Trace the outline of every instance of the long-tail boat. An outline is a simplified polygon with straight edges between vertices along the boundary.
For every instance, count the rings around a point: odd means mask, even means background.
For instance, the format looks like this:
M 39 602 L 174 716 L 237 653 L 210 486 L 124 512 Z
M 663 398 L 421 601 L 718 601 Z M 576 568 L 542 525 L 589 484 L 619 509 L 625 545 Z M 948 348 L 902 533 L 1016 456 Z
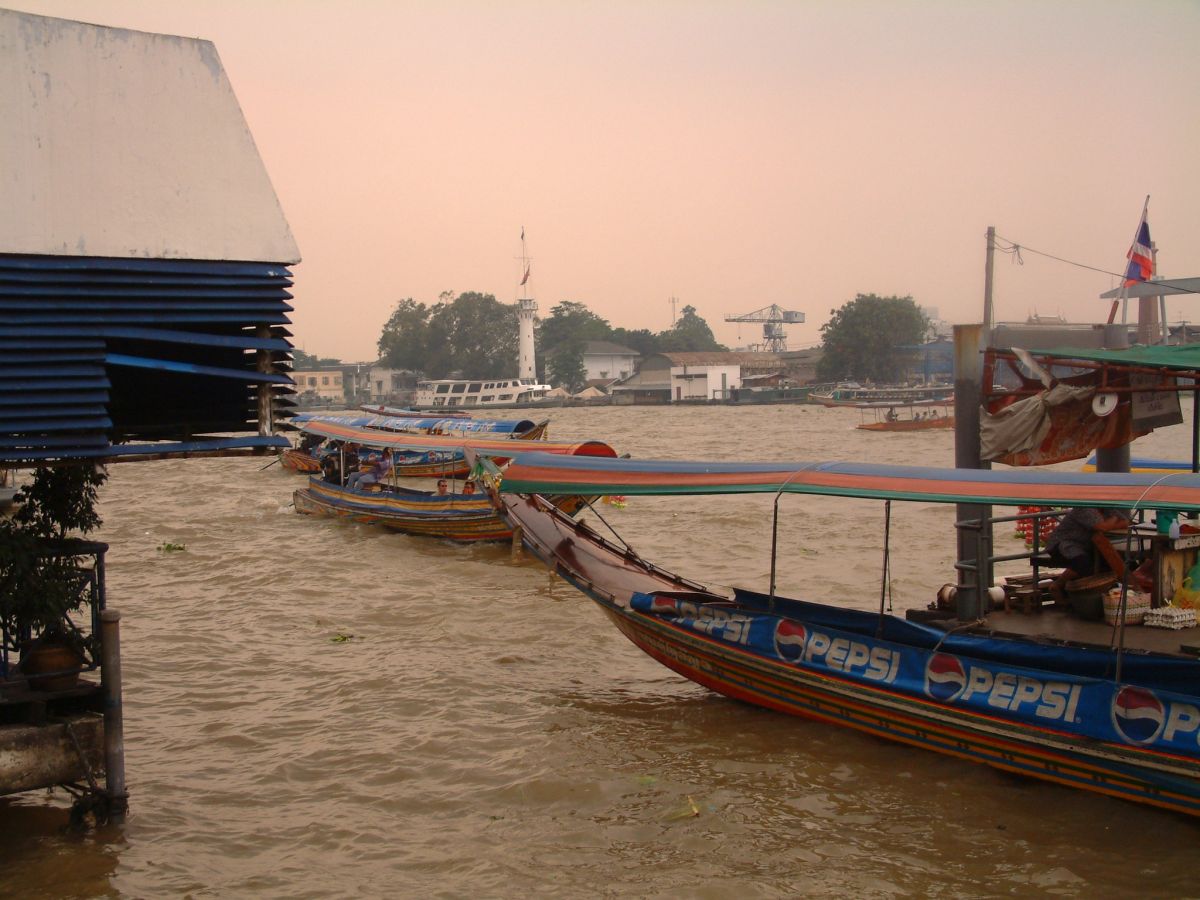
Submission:
M 1189 461 L 1137 456 L 1131 456 L 1129 463 L 1129 471 L 1146 473 L 1155 472 L 1160 474 L 1169 473 L 1192 472 L 1192 463 Z M 1085 472 L 1097 472 L 1096 454 L 1092 453 L 1086 460 L 1082 468 Z
M 1179 642 L 1179 633 L 1125 627 L 1122 615 L 1106 643 L 1083 644 L 1038 639 L 971 625 L 912 621 L 883 612 L 868 612 L 775 596 L 775 546 L 773 541 L 769 594 L 738 588 L 726 593 L 666 571 L 555 510 L 543 495 L 571 492 L 600 495 L 743 493 L 764 492 L 779 496 L 784 492 L 904 501 L 1003 505 L 1084 506 L 1200 511 L 1200 475 L 1102 474 L 1021 469 L 998 471 L 839 463 L 751 463 L 588 460 L 529 453 L 516 458 L 504 472 L 496 500 L 509 526 L 520 527 L 524 545 L 562 577 L 593 599 L 636 646 L 679 674 L 729 697 L 993 766 L 998 769 L 1194 815 L 1200 812 L 1200 661 Z M 1134 631 L 1139 643 L 1160 649 L 1134 649 Z M 958 528 L 978 528 L 980 523 L 963 521 Z
M 932 401 L 904 405 L 884 403 L 861 403 L 856 405 L 862 416 L 862 420 L 857 427 L 861 430 L 888 432 L 903 432 L 950 429 L 954 427 L 954 417 L 947 405 Z M 901 408 L 903 412 L 896 412 L 897 406 Z M 874 416 L 868 421 L 868 412 Z
M 491 500 L 483 493 L 450 492 L 441 494 L 402 487 L 392 478 L 386 483 L 373 484 L 366 488 L 351 487 L 312 476 L 306 487 L 294 492 L 293 503 L 297 512 L 344 519 L 363 524 L 379 525 L 395 531 L 456 541 L 502 540 L 511 538 L 512 531 L 501 519 Z M 514 453 L 535 448 L 553 453 L 614 457 L 616 452 L 605 443 L 594 441 L 571 443 L 530 442 L 468 437 L 445 437 L 377 432 L 326 423 L 309 423 L 306 428 L 326 427 L 325 436 L 379 451 L 395 452 L 435 441 L 441 446 L 469 447 L 473 453 L 503 462 Z M 553 496 L 553 503 L 567 515 L 573 515 L 586 503 L 585 498 L 575 495 Z
M 428 417 L 427 412 L 405 408 L 397 408 L 384 405 L 361 405 L 357 408 L 363 411 L 375 415 L 395 417 Z M 471 418 L 470 413 L 465 411 L 444 410 L 446 411 L 439 411 L 439 415 L 446 418 Z
M 400 418 L 388 416 L 340 416 L 316 414 L 299 414 L 290 421 L 304 433 L 319 434 L 307 426 L 316 423 L 332 424 L 353 428 L 363 428 L 412 434 L 453 435 L 471 434 L 492 435 L 528 441 L 541 440 L 545 435 L 549 420 L 536 423 L 531 420 L 495 420 L 433 417 L 417 418 Z M 453 442 L 423 449 L 398 450 L 394 459 L 398 474 L 404 477 L 464 477 L 469 469 L 459 445 Z M 299 447 L 281 452 L 282 467 L 298 472 L 311 473 L 320 471 L 320 459 Z

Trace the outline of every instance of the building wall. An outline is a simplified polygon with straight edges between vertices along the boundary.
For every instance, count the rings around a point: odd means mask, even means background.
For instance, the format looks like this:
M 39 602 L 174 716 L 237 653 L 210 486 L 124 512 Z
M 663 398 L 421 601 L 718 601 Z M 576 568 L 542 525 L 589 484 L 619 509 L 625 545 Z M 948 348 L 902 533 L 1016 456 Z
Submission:
M 335 402 L 342 402 L 346 398 L 343 382 L 343 374 L 341 369 L 317 369 L 315 370 L 298 370 L 293 373 L 293 378 L 296 383 L 296 389 L 298 394 L 313 392 L 323 399 Z
M 587 372 L 587 380 L 624 378 L 633 372 L 638 355 L 610 354 L 584 354 L 583 362 Z
M 726 399 L 728 391 L 741 386 L 740 366 L 734 365 L 721 366 L 676 366 L 671 368 L 671 401 Z
M 371 402 L 378 403 L 387 403 L 402 397 L 408 399 L 415 389 L 416 377 L 412 372 L 405 370 L 399 370 L 378 366 L 372 366 L 369 373 L 368 383 L 365 388 Z
M 112 28 L 0 9 L 0 155 L 4 170 L 0 185 L 4 214 L 0 216 L 0 251 L 6 253 L 165 259 L 298 262 L 299 252 L 215 47 L 210 41 Z

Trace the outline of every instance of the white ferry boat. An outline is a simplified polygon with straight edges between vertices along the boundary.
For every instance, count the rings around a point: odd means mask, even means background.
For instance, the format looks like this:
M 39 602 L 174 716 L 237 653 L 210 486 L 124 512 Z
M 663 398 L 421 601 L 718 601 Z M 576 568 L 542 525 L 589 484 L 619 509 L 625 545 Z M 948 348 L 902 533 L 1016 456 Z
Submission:
M 499 381 L 442 379 L 418 382 L 414 406 L 418 409 L 511 407 L 518 406 L 532 406 L 547 402 L 545 398 L 552 389 L 550 385 L 536 383 L 535 379 L 513 379 Z

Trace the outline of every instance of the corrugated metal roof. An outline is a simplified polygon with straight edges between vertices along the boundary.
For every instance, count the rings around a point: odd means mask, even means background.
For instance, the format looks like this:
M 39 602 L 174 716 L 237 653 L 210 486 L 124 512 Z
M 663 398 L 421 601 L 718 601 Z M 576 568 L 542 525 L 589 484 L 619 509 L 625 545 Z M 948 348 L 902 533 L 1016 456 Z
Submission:
M 0 255 L 0 464 L 25 464 L 58 459 L 94 459 L 246 452 L 287 445 L 283 438 L 258 434 L 258 390 L 270 391 L 273 420 L 291 414 L 289 321 L 291 273 L 277 263 Z
M 658 357 L 664 357 L 672 366 L 735 365 L 755 364 L 762 365 L 778 362 L 779 358 L 776 353 L 743 351 L 690 351 L 686 352 L 663 352 L 647 357 L 643 364 L 643 369 L 651 367 L 654 360 Z

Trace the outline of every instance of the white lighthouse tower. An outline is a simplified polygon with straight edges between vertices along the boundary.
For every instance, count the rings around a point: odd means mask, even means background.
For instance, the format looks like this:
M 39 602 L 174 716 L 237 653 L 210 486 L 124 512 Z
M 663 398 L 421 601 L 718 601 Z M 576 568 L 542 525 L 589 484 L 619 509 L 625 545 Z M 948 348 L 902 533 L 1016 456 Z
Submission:
M 525 233 L 522 225 L 521 234 L 521 264 L 522 277 L 520 282 L 521 296 L 518 301 L 519 347 L 518 377 L 527 384 L 536 384 L 536 370 L 534 332 L 534 320 L 537 309 L 537 302 L 528 296 L 530 273 L 530 260 L 526 252 Z

